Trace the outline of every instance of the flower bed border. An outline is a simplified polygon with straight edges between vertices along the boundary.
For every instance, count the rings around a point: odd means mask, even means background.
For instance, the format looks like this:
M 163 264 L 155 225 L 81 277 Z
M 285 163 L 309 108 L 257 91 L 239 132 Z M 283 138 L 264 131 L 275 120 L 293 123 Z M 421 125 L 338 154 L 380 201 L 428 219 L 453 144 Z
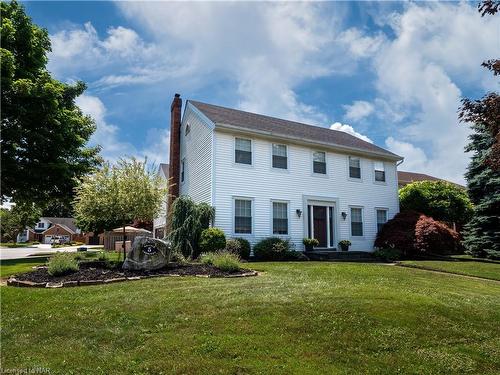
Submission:
M 128 281 L 140 280 L 149 278 L 164 277 L 191 277 L 194 275 L 166 274 L 154 274 L 150 275 L 146 275 L 123 277 L 98 280 L 64 281 L 66 282 L 35 282 L 22 280 L 18 280 L 14 277 L 10 277 L 7 281 L 8 286 L 38 288 L 55 288 L 70 287 L 107 284 Z M 245 273 L 231 275 L 219 276 L 198 274 L 193 276 L 203 278 L 237 278 L 258 276 L 258 272 L 253 270 Z

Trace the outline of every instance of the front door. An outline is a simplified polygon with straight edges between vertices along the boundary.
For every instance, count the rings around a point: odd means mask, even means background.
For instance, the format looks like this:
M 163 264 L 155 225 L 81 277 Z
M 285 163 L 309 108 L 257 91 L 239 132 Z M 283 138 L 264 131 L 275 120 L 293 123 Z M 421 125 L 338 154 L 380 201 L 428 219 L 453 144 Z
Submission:
M 313 206 L 313 218 L 314 234 L 314 238 L 319 241 L 318 247 L 328 247 L 327 244 L 328 237 L 327 233 L 328 229 L 327 222 L 327 206 Z

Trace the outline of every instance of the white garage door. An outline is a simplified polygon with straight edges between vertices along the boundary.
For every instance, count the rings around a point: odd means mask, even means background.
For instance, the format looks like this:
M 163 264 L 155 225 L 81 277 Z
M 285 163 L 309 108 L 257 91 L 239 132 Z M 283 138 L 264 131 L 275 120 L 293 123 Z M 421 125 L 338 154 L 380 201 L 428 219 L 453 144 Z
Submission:
M 60 239 L 61 243 L 70 241 L 70 236 L 68 235 L 61 235 L 57 236 L 47 235 L 44 238 L 44 243 L 47 244 L 51 244 L 52 242 L 53 237 L 58 238 Z

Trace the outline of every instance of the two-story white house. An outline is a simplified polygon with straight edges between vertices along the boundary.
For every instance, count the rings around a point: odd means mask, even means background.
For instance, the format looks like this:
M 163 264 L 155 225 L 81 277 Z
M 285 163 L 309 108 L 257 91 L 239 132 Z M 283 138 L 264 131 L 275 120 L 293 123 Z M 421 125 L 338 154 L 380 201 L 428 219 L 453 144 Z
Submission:
M 222 229 L 229 238 L 244 237 L 254 244 L 265 237 L 276 236 L 291 239 L 298 251 L 303 249 L 302 239 L 306 237 L 316 238 L 323 250 L 335 250 L 340 240 L 346 239 L 352 242 L 351 250 L 372 251 L 378 229 L 399 211 L 398 194 L 397 165 L 403 158 L 378 146 L 364 141 L 347 133 L 199 102 L 188 100 L 181 119 L 182 98 L 176 93 L 171 109 L 170 177 L 174 185 L 170 192 L 173 196 L 188 195 L 196 202 L 206 202 L 215 208 L 214 226 Z

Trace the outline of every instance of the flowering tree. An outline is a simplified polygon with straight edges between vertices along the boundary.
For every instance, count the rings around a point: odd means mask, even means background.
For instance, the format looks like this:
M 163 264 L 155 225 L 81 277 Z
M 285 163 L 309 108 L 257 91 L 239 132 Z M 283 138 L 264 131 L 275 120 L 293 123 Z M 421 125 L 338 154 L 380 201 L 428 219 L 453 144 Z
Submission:
M 87 231 L 100 231 L 118 226 L 123 226 L 123 249 L 125 257 L 125 243 L 126 239 L 125 226 L 135 221 L 150 221 L 159 215 L 164 198 L 167 191 L 167 186 L 164 180 L 156 174 L 152 168 L 147 168 L 146 161 L 142 162 L 130 157 L 130 159 L 120 159 L 114 166 L 107 163 L 100 169 L 90 175 L 86 176 L 75 190 L 76 196 L 74 203 L 75 217 L 80 228 Z

